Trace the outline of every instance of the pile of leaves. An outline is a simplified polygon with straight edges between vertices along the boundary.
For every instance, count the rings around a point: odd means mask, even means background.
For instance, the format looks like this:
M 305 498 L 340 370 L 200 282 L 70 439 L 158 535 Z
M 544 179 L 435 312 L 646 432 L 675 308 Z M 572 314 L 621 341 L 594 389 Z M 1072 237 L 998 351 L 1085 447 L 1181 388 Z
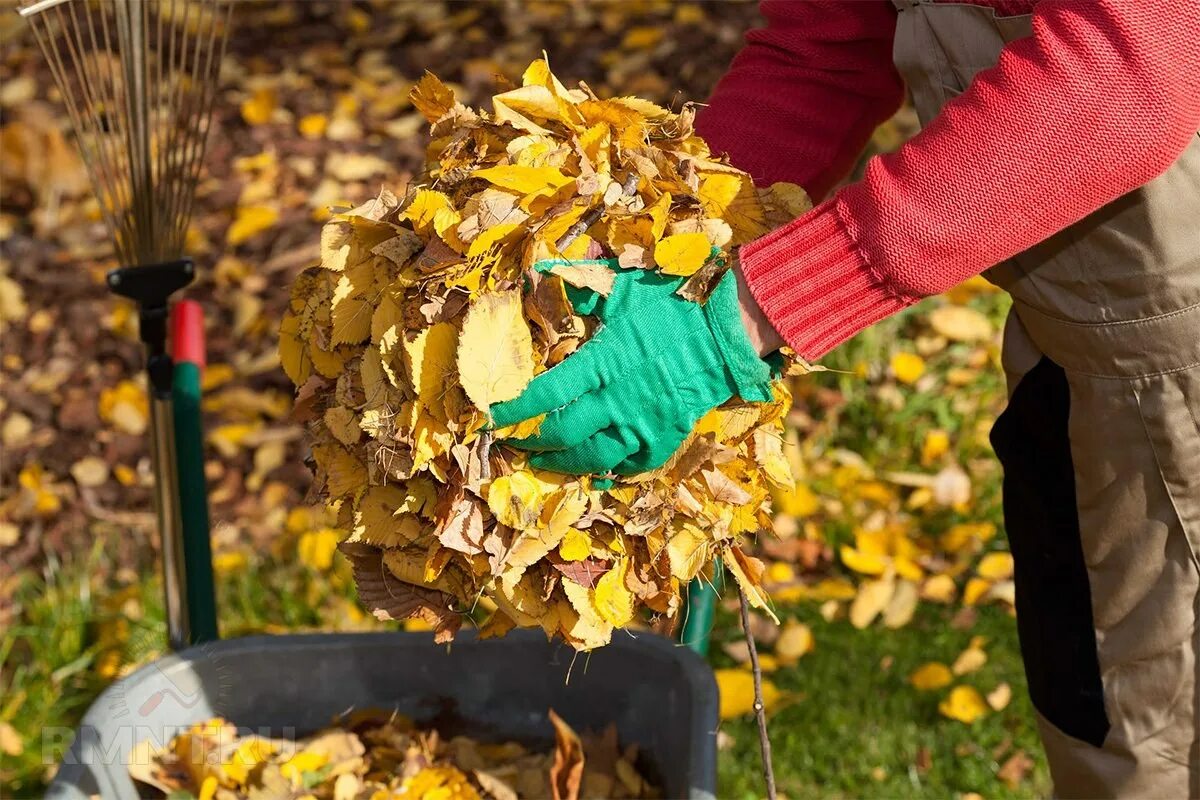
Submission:
M 516 626 L 540 628 L 582 650 L 602 645 L 644 611 L 670 619 L 681 611 L 681 588 L 720 555 L 753 604 L 766 609 L 761 563 L 738 548 L 742 536 L 770 528 L 769 490 L 794 484 L 782 447 L 782 420 L 792 401 L 782 381 L 771 404 L 728 403 L 705 416 L 669 463 L 652 473 L 606 483 L 531 470 L 523 453 L 502 445 L 504 437 L 530 435 L 540 420 L 492 432 L 488 407 L 517 396 L 534 376 L 568 358 L 594 332 L 595 320 L 576 315 L 567 299 L 566 285 L 608 293 L 612 273 L 594 265 L 559 266 L 543 276 L 530 269 L 538 260 L 617 258 L 625 269 L 655 269 L 685 278 L 679 294 L 701 304 L 728 266 L 722 254 L 805 211 L 809 200 L 798 187 L 780 184 L 764 190 L 712 153 L 693 130 L 693 108 L 672 111 L 636 97 L 599 98 L 585 84 L 567 90 L 540 59 L 525 70 L 522 85 L 496 94 L 491 112 L 467 108 L 430 73 L 413 87 L 410 99 L 431 124 L 426 177 L 400 197 L 387 189 L 359 208 L 338 210 L 322 229 L 321 264 L 298 275 L 281 327 L 280 358 L 298 393 L 295 415 L 308 426 L 319 496 L 336 507 L 362 601 L 380 618 L 423 618 L 447 641 L 483 596 L 497 606 L 483 633 L 496 636 Z
M 435 730 L 421 728 L 403 716 L 387 711 L 364 710 L 302 740 L 239 734 L 237 727 L 219 717 L 195 724 L 160 748 L 148 739 L 138 744 L 130 755 L 129 772 L 135 780 L 173 797 L 184 796 L 218 800 L 271 797 L 333 798 L 337 800 L 378 800 L 397 796 L 413 800 L 513 800 L 536 797 L 573 800 L 580 797 L 649 798 L 661 796 L 659 791 L 636 770 L 637 745 L 620 749 L 614 725 L 601 734 L 580 736 L 552 710 L 548 714 L 554 729 L 555 746 L 548 752 L 535 752 L 516 742 L 484 743 L 462 735 L 446 739 Z

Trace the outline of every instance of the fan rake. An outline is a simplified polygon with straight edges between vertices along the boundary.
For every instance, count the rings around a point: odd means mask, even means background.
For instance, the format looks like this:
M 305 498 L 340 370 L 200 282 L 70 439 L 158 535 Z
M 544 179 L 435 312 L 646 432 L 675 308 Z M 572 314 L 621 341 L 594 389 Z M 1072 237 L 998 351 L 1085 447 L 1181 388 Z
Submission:
M 189 227 L 232 10 L 231 0 L 39 0 L 18 9 L 28 20 L 53 74 L 121 267 L 107 274 L 109 289 L 136 302 L 139 312 L 139 335 L 145 346 L 151 413 L 151 452 L 156 481 L 156 511 L 162 549 L 169 641 L 175 649 L 216 635 L 206 508 L 202 486 L 203 476 L 194 463 L 183 467 L 192 484 L 199 475 L 199 499 L 193 485 L 180 497 L 180 468 L 176 459 L 176 411 L 171 394 L 178 372 L 166 350 L 170 296 L 191 282 L 195 273 L 192 261 L 184 255 Z M 191 440 L 185 449 L 198 456 Z

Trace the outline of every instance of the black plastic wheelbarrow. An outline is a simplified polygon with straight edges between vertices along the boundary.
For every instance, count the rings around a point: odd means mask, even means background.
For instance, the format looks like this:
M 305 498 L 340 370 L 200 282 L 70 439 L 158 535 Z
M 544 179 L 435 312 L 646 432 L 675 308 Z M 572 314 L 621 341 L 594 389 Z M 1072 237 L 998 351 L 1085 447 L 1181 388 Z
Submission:
M 433 646 L 428 633 L 383 633 L 258 636 L 208 643 L 159 660 L 112 684 L 89 709 L 49 791 L 53 800 L 138 797 L 126 764 L 136 744 L 147 739 L 160 745 L 193 723 L 218 716 L 265 736 L 300 737 L 328 725 L 335 716 L 355 708 L 391 708 L 419 722 L 434 722 L 443 736 L 467 732 L 474 738 L 549 747 L 554 737 L 546 713 L 551 707 L 577 730 L 600 730 L 615 722 L 622 744 L 637 743 L 640 752 L 639 769 L 670 798 L 708 799 L 715 797 L 718 694 L 710 667 L 690 649 L 655 634 L 617 635 L 612 644 L 583 655 L 534 631 L 514 631 L 503 639 L 481 641 L 464 632 L 449 647 Z

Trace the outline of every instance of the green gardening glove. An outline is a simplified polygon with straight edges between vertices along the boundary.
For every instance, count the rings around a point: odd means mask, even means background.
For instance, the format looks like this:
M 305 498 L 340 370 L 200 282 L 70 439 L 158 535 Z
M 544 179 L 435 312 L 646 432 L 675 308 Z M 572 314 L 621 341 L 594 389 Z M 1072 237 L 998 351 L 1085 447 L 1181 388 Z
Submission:
M 603 324 L 592 338 L 560 364 L 534 378 L 518 398 L 491 406 L 494 425 L 504 427 L 546 413 L 537 435 L 507 442 L 514 447 L 534 451 L 529 463 L 538 469 L 574 474 L 636 474 L 657 468 L 668 460 L 703 415 L 736 395 L 747 401 L 770 401 L 772 368 L 754 351 L 741 320 L 734 274 L 726 273 L 703 306 L 675 294 L 683 279 L 643 269 L 620 269 L 615 259 L 584 262 L 604 265 L 616 273 L 613 289 L 606 299 L 595 293 L 567 288 L 577 313 L 597 315 Z M 548 260 L 533 265 L 540 271 L 575 262 Z

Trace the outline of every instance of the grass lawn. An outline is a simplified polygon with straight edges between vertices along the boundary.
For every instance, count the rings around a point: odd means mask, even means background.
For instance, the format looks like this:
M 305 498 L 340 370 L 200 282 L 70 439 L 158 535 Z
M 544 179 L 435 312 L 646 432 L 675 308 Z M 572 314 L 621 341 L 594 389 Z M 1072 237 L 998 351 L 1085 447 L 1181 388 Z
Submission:
M 1025 687 L 1013 618 L 997 608 L 981 608 L 976 623 L 967 631 L 952 629 L 949 609 L 925 607 L 908 627 L 898 631 L 875 628 L 858 632 L 844 621 L 826 622 L 814 607 L 803 606 L 788 615 L 811 625 L 817 646 L 794 667 L 778 670 L 767 676 L 782 690 L 794 693 L 796 698 L 769 718 L 778 790 L 793 800 L 804 798 L 861 798 L 955 797 L 973 791 L 987 798 L 1024 797 L 1048 794 L 1049 784 Z M 937 708 L 941 692 L 917 692 L 907 678 L 921 664 L 933 660 L 951 663 L 973 636 L 986 636 L 989 659 L 985 667 L 959 680 L 986 693 L 1005 681 L 1014 689 L 1010 705 L 969 725 L 942 717 Z M 723 724 L 734 743 L 720 755 L 720 797 L 750 798 L 763 796 L 757 729 L 752 716 Z M 1014 789 L 996 777 L 1001 765 L 1020 749 L 1038 762 L 1031 775 Z M 741 638 L 729 611 L 719 627 L 722 640 Z M 711 660 L 720 667 L 733 663 L 722 653 Z

